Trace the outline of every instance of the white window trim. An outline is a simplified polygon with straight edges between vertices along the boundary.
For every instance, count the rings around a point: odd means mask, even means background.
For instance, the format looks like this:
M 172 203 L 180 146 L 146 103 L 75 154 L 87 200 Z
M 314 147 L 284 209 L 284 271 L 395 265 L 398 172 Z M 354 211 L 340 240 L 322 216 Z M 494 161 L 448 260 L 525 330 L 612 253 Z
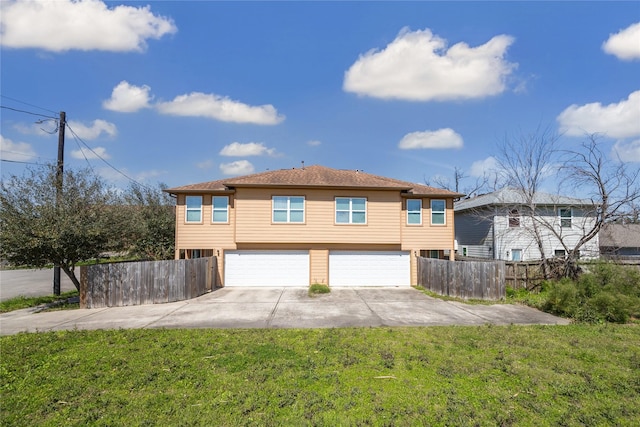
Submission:
M 573 212 L 573 208 L 569 207 L 562 207 L 558 208 L 558 213 L 560 228 L 563 229 L 571 229 L 573 226 L 573 219 L 574 217 Z M 564 217 L 560 214 L 562 210 L 568 210 L 570 214 L 570 216 L 568 217 Z M 564 220 L 568 219 L 570 222 L 570 226 L 566 227 L 562 225 L 563 218 Z
M 306 196 L 291 196 L 273 195 L 272 198 L 272 215 L 271 220 L 273 224 L 304 224 L 306 221 Z M 287 202 L 286 212 L 287 214 L 287 221 L 275 221 L 275 198 L 285 198 Z M 302 221 L 291 221 L 291 198 L 301 198 L 303 203 L 302 212 Z M 295 209 L 296 212 L 299 209 Z M 280 210 L 285 210 L 283 209 L 277 209 Z
M 445 226 L 447 225 L 446 214 L 446 200 L 444 199 L 431 199 L 430 202 L 431 216 L 430 221 L 431 219 L 431 225 L 436 226 Z M 433 214 L 435 213 L 442 213 L 443 215 L 444 222 L 442 224 L 434 223 L 433 218 Z M 442 211 L 434 211 L 433 206 L 433 202 L 435 202 L 436 201 L 440 201 L 444 202 L 444 210 Z
M 406 222 L 408 226 L 418 226 L 422 225 L 423 221 L 422 220 L 423 215 L 422 214 L 422 199 L 407 199 L 406 202 L 407 209 L 405 210 L 407 211 L 406 218 Z M 409 219 L 410 217 L 409 213 L 419 213 L 419 222 L 417 223 L 410 223 Z M 409 202 L 413 202 L 414 201 L 419 203 L 419 209 L 417 210 L 409 210 Z
M 197 224 L 201 224 L 202 222 L 203 204 L 203 196 L 194 196 L 190 195 L 192 196 L 185 196 L 185 221 L 186 223 Z M 200 207 L 196 209 L 197 208 L 190 208 L 188 207 L 188 203 L 187 201 L 189 197 L 196 197 L 200 199 Z M 189 215 L 189 212 L 195 212 L 195 211 L 199 212 L 199 220 L 195 221 L 191 221 L 188 219 Z
M 228 224 L 229 222 L 229 207 L 230 201 L 229 196 L 212 196 L 211 202 L 212 210 L 211 217 L 212 223 L 219 224 Z M 215 206 L 214 200 L 216 197 L 221 198 L 226 198 L 226 202 L 225 209 L 216 209 Z M 215 212 L 225 212 L 226 214 L 226 221 L 217 221 L 213 218 L 215 218 Z
M 365 197 L 336 197 L 334 203 L 334 221 L 336 225 L 367 225 L 368 221 L 368 217 L 367 213 L 368 209 L 368 199 Z M 353 206 L 353 200 L 357 199 L 361 199 L 365 201 L 364 211 L 358 210 L 354 211 Z M 364 212 L 365 220 L 363 223 L 353 223 L 353 212 Z M 349 210 L 338 210 L 338 200 L 349 200 Z M 338 222 L 338 212 L 349 212 L 349 222 Z
M 523 260 L 523 250 L 519 248 L 513 248 L 515 249 L 511 249 L 511 251 L 510 260 L 514 262 L 522 262 Z M 519 260 L 515 260 L 513 255 L 515 251 L 519 252 L 520 256 L 520 258 Z

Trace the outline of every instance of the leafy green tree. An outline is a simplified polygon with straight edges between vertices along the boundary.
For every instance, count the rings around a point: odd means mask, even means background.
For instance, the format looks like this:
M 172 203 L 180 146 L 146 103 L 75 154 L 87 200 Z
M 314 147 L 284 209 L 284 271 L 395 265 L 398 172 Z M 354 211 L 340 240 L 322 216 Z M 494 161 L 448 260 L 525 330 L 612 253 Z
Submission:
M 108 251 L 121 251 L 128 247 L 129 225 L 126 214 L 126 210 L 119 208 L 121 198 L 116 190 L 108 187 L 102 179 L 89 170 L 65 171 L 61 194 L 56 193 L 56 166 L 28 169 L 23 176 L 12 175 L 0 182 L 0 256 L 11 263 L 39 268 L 51 264 L 59 265 L 79 291 L 80 283 L 73 270 L 79 261 L 93 259 Z
M 132 184 L 123 196 L 128 207 L 131 223 L 132 238 L 131 252 L 135 257 L 152 260 L 174 259 L 175 242 L 175 199 L 163 191 L 166 187 L 163 183 L 155 187 L 149 187 L 136 184 Z

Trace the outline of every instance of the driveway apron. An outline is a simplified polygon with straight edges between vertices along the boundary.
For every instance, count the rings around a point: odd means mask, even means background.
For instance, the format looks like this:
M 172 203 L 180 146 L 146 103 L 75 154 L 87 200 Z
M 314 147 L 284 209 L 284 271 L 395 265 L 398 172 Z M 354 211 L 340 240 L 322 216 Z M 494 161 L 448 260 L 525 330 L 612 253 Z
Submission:
M 164 304 L 94 309 L 84 309 L 37 313 L 35 309 L 18 310 L 0 315 L 0 334 L 7 335 L 23 332 L 82 329 L 175 328 L 321 328 L 344 327 L 409 326 L 541 324 L 565 325 L 570 321 L 525 306 L 501 304 L 487 305 L 472 305 L 435 299 L 413 288 L 388 288 L 372 287 L 350 288 L 332 288 L 330 293 L 310 297 L 307 288 L 276 287 L 268 288 L 260 287 L 223 288 L 191 300 Z

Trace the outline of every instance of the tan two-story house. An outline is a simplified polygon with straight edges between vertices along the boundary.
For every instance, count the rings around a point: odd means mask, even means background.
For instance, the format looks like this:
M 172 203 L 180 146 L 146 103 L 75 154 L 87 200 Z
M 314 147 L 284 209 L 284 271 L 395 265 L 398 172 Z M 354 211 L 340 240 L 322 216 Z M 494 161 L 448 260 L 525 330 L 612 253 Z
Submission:
M 374 175 L 355 170 L 338 170 L 320 166 L 298 168 L 272 171 L 173 188 L 165 190 L 177 197 L 176 222 L 176 258 L 216 256 L 218 260 L 217 286 L 302 286 L 319 283 L 335 286 L 408 286 L 417 284 L 416 256 L 454 259 L 454 229 L 453 200 L 461 195 L 449 191 Z

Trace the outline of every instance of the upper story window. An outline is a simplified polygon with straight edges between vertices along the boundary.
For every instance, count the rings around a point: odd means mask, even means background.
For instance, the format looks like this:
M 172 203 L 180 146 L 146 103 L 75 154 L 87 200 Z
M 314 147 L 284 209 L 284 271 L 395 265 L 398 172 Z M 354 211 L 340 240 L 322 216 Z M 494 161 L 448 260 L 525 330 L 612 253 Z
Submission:
M 272 196 L 272 218 L 274 223 L 304 223 L 304 206 L 305 198 L 302 196 Z
M 407 207 L 407 224 L 412 225 L 418 225 L 422 224 L 422 199 L 407 199 L 406 203 Z
M 186 214 L 186 222 L 191 222 L 196 223 L 202 222 L 202 196 L 185 196 Z
M 520 215 L 518 210 L 517 209 L 513 209 L 509 211 L 509 227 L 520 227 Z
M 212 222 L 217 223 L 228 223 L 229 219 L 228 211 L 229 205 L 229 196 L 212 196 Z
M 431 200 L 431 224 L 436 225 L 445 225 L 445 214 L 446 200 Z
M 561 228 L 571 228 L 572 226 L 572 209 L 570 208 L 560 208 L 559 210 L 560 224 Z
M 338 197 L 335 199 L 336 213 L 335 220 L 337 224 L 366 224 L 366 198 L 348 198 Z

